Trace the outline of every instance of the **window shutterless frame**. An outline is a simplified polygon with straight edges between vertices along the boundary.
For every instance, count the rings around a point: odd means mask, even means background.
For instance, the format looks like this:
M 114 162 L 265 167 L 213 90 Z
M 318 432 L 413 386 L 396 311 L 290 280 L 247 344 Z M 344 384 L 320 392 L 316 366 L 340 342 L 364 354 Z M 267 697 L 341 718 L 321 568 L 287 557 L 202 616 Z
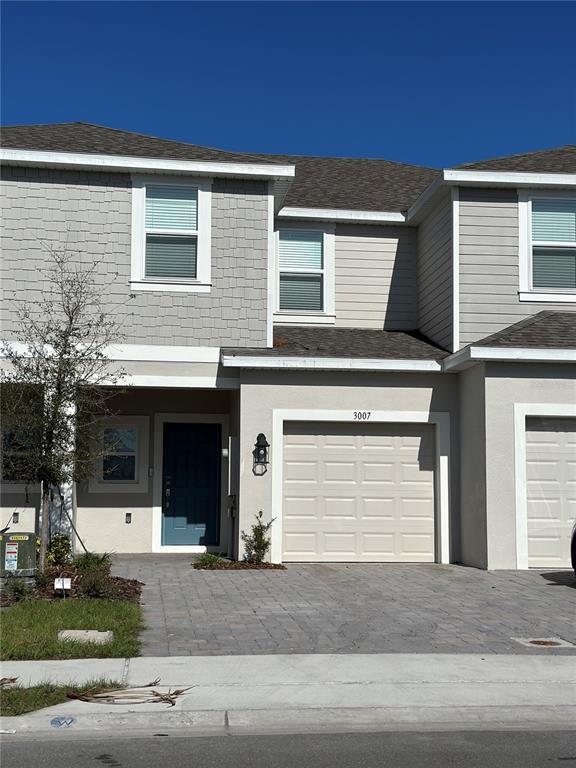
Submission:
M 150 458 L 149 453 L 149 438 L 150 420 L 148 416 L 121 416 L 104 419 L 98 426 L 102 451 L 101 455 L 96 458 L 93 477 L 89 479 L 88 488 L 89 493 L 147 493 L 149 489 L 148 471 Z M 106 429 L 124 429 L 122 428 L 134 429 L 136 433 L 136 439 L 135 452 L 131 453 L 135 458 L 135 476 L 133 480 L 123 479 L 112 479 L 106 476 L 104 469 L 105 456 L 124 455 L 129 453 L 121 450 L 115 450 L 105 451 L 104 434 Z
M 334 312 L 335 302 L 334 273 L 335 249 L 334 224 L 307 222 L 299 225 L 287 223 L 278 228 L 275 233 L 275 267 L 276 281 L 274 315 L 276 321 L 282 323 L 333 324 L 335 320 Z M 281 239 L 283 232 L 301 236 L 304 244 L 309 233 L 311 242 L 319 236 L 321 237 L 322 259 L 321 266 L 308 267 L 305 263 L 306 258 L 302 259 L 302 264 L 293 263 L 289 266 L 281 265 Z M 282 276 L 293 280 L 293 287 L 297 291 L 298 279 L 306 280 L 307 276 L 321 279 L 321 307 L 307 309 L 305 305 L 288 307 L 281 306 L 281 280 Z
M 132 226 L 131 271 L 130 287 L 132 291 L 209 292 L 211 287 L 211 180 L 184 177 L 132 175 Z M 146 214 L 147 188 L 159 189 L 164 188 L 168 189 L 179 187 L 195 189 L 197 196 L 196 227 L 171 229 L 165 226 L 146 226 Z M 155 237 L 160 248 L 162 239 L 181 238 L 183 247 L 185 238 L 196 239 L 196 277 L 146 276 L 146 250 L 147 236 Z
M 553 253 L 555 249 L 576 249 L 576 241 L 553 239 L 549 240 L 533 238 L 533 219 L 534 201 L 543 201 L 552 203 L 555 199 L 563 204 L 568 200 L 576 199 L 575 193 L 549 190 L 519 190 L 519 297 L 521 301 L 531 301 L 557 303 L 576 303 L 576 288 L 564 288 L 540 286 L 534 286 L 534 248 L 546 249 Z

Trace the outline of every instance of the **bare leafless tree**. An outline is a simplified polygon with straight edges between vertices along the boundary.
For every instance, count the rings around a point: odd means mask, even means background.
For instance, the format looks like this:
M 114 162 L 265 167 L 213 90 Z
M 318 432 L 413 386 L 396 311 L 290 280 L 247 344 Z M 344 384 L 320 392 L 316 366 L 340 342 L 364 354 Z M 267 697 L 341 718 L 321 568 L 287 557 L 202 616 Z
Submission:
M 103 297 L 109 286 L 97 284 L 98 261 L 85 265 L 63 249 L 46 246 L 51 262 L 43 274 L 42 291 L 36 303 L 28 302 L 17 304 L 16 311 L 18 319 L 17 341 L 2 343 L 3 353 L 9 364 L 2 375 L 2 411 L 5 435 L 11 444 L 3 460 L 3 468 L 11 476 L 25 482 L 42 483 L 39 568 L 43 570 L 49 541 L 49 511 L 51 493 L 64 485 L 86 479 L 92 474 L 97 455 L 102 450 L 95 426 L 102 417 L 111 413 L 109 401 L 124 375 L 123 370 L 110 361 L 108 348 L 121 340 L 119 323 L 105 308 Z

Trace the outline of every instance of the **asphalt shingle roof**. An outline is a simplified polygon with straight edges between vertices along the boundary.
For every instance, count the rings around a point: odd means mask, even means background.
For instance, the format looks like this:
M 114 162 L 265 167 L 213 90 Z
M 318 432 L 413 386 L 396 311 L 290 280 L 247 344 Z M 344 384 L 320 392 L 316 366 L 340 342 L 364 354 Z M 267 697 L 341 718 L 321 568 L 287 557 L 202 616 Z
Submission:
M 414 332 L 390 331 L 372 329 L 275 326 L 274 331 L 274 348 L 250 348 L 222 349 L 223 354 L 243 356 L 263 356 L 353 358 L 404 360 L 439 360 L 450 354 Z
M 7 126 L 2 129 L 2 144 L 4 148 L 130 156 L 149 158 L 275 164 L 292 164 L 296 166 L 296 176 L 284 202 L 284 206 L 297 207 L 349 209 L 373 211 L 405 211 L 438 175 L 438 170 L 379 159 L 316 157 L 235 152 L 164 139 L 85 123 L 64 123 L 59 124 Z
M 484 170 L 493 170 L 528 172 L 559 173 L 576 173 L 576 143 L 561 147 L 501 157 L 459 165 L 457 169 Z
M 512 348 L 576 348 L 576 312 L 566 312 L 544 311 L 534 316 L 521 321 L 483 339 L 470 346 L 477 346 Z

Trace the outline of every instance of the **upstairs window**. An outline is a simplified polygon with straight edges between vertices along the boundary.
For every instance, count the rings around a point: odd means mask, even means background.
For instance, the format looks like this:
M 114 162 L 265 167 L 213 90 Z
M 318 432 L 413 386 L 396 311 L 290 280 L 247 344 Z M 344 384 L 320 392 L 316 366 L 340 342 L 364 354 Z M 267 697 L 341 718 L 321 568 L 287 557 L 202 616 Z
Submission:
M 560 199 L 548 197 L 538 198 L 534 197 L 531 201 L 531 275 L 532 289 L 537 291 L 576 292 L 576 198 L 566 198 Z
M 325 309 L 325 276 L 324 233 L 320 231 L 287 230 L 279 230 L 279 255 L 279 311 L 294 314 L 323 313 Z
M 131 289 L 135 291 L 174 291 L 209 292 L 211 285 L 211 182 L 203 179 L 191 180 L 181 178 L 132 176 L 132 240 Z
M 181 185 L 153 185 L 146 186 L 145 224 L 146 232 L 145 261 L 145 279 L 185 281 L 197 279 L 198 219 L 198 191 L 196 187 Z

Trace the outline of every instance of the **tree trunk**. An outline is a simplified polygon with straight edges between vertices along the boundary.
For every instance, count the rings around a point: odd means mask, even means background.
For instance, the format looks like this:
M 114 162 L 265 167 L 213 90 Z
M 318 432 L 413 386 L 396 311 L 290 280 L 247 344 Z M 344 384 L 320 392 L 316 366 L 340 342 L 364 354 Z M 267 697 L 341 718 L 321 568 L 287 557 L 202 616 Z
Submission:
M 47 551 L 49 543 L 50 517 L 50 488 L 48 484 L 44 482 L 42 486 L 41 513 L 40 538 L 40 547 L 38 567 L 39 572 L 43 572 L 45 567 Z

